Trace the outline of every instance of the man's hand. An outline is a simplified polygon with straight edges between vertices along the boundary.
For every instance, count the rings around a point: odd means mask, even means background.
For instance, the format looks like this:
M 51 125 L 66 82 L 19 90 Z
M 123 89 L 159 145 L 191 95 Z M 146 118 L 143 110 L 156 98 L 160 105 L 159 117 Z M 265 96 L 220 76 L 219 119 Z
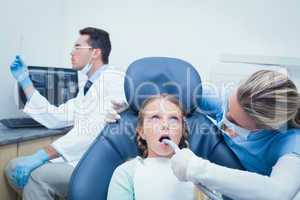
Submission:
M 35 153 L 29 156 L 26 156 L 19 158 L 18 162 L 14 165 L 8 173 L 9 178 L 16 188 L 21 189 L 25 186 L 32 171 L 45 163 L 49 160 L 49 156 L 44 150 L 40 150 Z
M 27 67 L 22 60 L 20 56 L 17 55 L 14 61 L 10 66 L 10 68 L 11 72 L 14 77 L 20 84 L 25 91 L 28 87 L 33 85 L 33 84 L 29 76 L 29 73 Z
M 112 100 L 111 102 L 112 106 L 112 109 L 106 111 L 105 120 L 108 123 L 114 123 L 119 119 L 122 117 L 118 114 L 124 111 L 128 108 L 128 106 L 127 102 L 123 101 Z

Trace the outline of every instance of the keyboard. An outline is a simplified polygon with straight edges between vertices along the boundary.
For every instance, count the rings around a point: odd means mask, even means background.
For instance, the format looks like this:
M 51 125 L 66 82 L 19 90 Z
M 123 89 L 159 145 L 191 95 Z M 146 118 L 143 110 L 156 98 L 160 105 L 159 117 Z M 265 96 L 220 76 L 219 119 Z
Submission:
M 31 118 L 13 118 L 9 119 L 1 119 L 0 122 L 5 126 L 9 128 L 27 128 L 40 127 L 44 127 L 44 126 Z

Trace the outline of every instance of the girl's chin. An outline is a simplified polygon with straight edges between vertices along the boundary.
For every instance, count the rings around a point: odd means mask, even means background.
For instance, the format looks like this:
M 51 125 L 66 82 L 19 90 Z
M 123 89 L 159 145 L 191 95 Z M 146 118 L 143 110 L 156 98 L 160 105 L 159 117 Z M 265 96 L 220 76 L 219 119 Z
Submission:
M 172 156 L 174 152 L 173 152 L 172 148 L 171 148 L 167 145 L 161 143 L 160 145 L 159 143 L 159 148 L 157 152 L 155 153 L 160 157 L 170 157 Z
M 157 153 L 155 154 L 149 154 L 149 156 L 147 157 L 152 158 L 156 158 L 154 157 L 159 158 L 171 158 L 173 155 L 173 153 L 166 154 L 162 153 L 158 153 L 160 154 Z
M 169 146 L 163 143 L 158 143 L 160 144 L 156 144 L 154 148 L 154 145 L 153 148 L 150 148 L 149 151 L 148 157 L 169 157 L 169 158 L 173 156 L 174 154 L 174 153 L 173 149 Z

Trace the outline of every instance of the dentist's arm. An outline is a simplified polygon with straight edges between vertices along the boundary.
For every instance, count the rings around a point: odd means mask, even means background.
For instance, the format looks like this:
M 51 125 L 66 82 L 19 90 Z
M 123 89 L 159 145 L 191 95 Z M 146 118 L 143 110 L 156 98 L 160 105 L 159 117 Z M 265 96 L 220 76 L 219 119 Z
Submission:
M 57 152 L 55 148 L 54 149 L 51 145 L 47 145 L 47 146 L 43 148 L 44 150 L 47 154 L 49 158 L 49 160 L 56 158 L 60 156 L 58 152 Z
M 17 55 L 14 61 L 10 66 L 11 73 L 21 86 L 28 100 L 30 99 L 34 92 L 34 87 L 32 82 L 29 76 L 28 68 L 27 67 L 24 63 L 19 55 Z
M 51 146 L 49 145 L 44 148 L 39 150 L 33 154 L 32 155 L 20 157 L 17 162 L 11 161 L 11 164 L 7 165 L 11 167 L 6 169 L 6 171 L 7 175 L 11 182 L 16 188 L 23 189 L 24 187 L 27 183 L 32 171 L 44 164 L 50 160 L 59 156 L 55 149 Z
M 27 102 L 25 106 L 24 111 L 28 114 L 34 119 L 50 129 L 59 128 L 70 126 L 73 124 L 74 116 L 74 108 L 77 104 L 74 101 L 74 99 L 70 100 L 66 103 L 58 107 L 51 105 L 46 98 L 39 94 L 39 92 L 35 89 L 31 80 L 29 76 L 28 68 L 24 63 L 20 56 L 16 56 L 15 61 L 11 64 L 10 69 L 13 76 L 18 82 L 21 86 L 27 98 Z
M 118 120 L 121 119 L 120 113 L 126 110 L 129 106 L 126 101 L 122 100 L 111 100 L 112 108 L 107 110 L 106 109 L 105 120 L 108 123 L 114 123 Z
M 177 178 L 182 181 L 191 181 L 196 184 L 200 183 L 229 197 L 234 199 L 247 200 L 267 200 L 280 199 L 285 200 L 293 199 L 300 187 L 300 158 L 295 154 L 288 154 L 280 158 L 274 167 L 270 176 L 265 176 L 250 172 L 232 169 L 215 164 L 196 156 L 195 154 L 188 149 L 182 149 L 172 157 L 172 169 Z

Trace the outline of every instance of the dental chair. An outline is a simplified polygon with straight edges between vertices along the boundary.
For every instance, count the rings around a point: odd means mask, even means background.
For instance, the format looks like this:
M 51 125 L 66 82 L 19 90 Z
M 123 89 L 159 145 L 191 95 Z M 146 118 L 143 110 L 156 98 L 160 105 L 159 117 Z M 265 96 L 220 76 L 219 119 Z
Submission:
M 190 147 L 195 154 L 218 164 L 232 168 L 243 169 L 238 159 L 226 145 L 220 131 L 204 114 L 197 111 L 196 108 L 201 106 L 201 99 L 202 89 L 200 76 L 191 64 L 179 59 L 160 57 L 151 57 L 137 60 L 130 65 L 127 70 L 124 85 L 125 92 L 129 108 L 120 114 L 121 118 L 117 123 L 107 124 L 86 153 L 84 155 L 73 172 L 70 182 L 68 199 L 73 200 L 106 200 L 108 188 L 112 174 L 116 167 L 129 159 L 138 156 L 137 147 L 135 141 L 135 130 L 137 119 L 137 115 L 139 108 L 147 97 L 160 93 L 166 93 L 174 95 L 182 102 L 184 110 L 187 114 L 187 121 L 189 132 L 189 137 Z

